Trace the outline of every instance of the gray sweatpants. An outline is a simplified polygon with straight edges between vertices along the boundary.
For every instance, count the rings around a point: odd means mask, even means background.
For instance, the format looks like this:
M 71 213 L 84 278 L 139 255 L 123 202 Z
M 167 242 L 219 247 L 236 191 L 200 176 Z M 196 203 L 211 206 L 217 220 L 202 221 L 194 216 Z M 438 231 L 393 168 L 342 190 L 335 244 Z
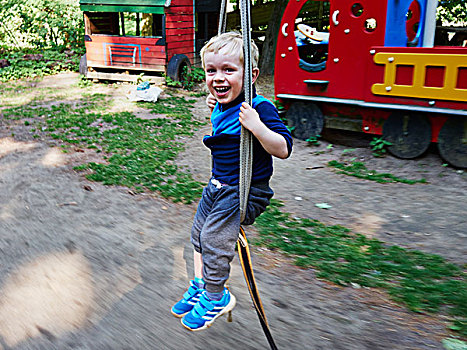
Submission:
M 191 240 L 196 251 L 202 255 L 203 267 L 203 278 L 205 282 L 207 292 L 218 293 L 223 291 L 224 285 L 229 276 L 230 270 L 230 263 L 233 259 L 235 254 L 235 247 L 239 232 L 240 226 L 239 199 L 239 186 L 235 186 L 215 184 L 217 182 L 211 180 L 204 190 L 195 215 L 191 233 Z M 257 217 L 266 209 L 273 195 L 273 191 L 267 183 L 251 185 L 245 221 L 241 224 L 247 225 L 252 224 Z

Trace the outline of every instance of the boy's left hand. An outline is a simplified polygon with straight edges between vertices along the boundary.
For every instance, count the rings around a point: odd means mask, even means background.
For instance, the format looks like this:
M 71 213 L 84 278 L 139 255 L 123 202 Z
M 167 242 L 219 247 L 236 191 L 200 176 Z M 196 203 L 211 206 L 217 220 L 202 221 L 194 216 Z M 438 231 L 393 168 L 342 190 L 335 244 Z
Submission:
M 209 108 L 210 108 L 211 112 L 213 111 L 217 102 L 217 101 L 214 96 L 210 93 L 209 94 L 206 99 L 206 103 Z
M 255 109 L 245 102 L 243 102 L 240 108 L 239 119 L 240 122 L 245 128 L 254 133 L 263 123 L 260 119 L 259 115 Z

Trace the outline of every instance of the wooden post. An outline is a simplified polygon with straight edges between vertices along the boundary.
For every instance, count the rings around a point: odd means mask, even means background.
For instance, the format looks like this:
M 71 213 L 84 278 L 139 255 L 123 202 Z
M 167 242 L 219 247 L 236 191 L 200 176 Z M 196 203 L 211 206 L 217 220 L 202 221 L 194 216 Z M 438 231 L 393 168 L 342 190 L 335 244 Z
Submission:
M 140 14 L 138 13 L 136 13 L 136 36 L 140 36 Z
M 125 36 L 125 32 L 124 19 L 124 13 L 122 12 L 120 13 L 121 29 L 121 35 L 124 36 Z
M 92 34 L 91 31 L 90 23 L 87 13 L 85 13 L 83 14 L 84 18 L 85 31 L 85 35 L 90 35 Z

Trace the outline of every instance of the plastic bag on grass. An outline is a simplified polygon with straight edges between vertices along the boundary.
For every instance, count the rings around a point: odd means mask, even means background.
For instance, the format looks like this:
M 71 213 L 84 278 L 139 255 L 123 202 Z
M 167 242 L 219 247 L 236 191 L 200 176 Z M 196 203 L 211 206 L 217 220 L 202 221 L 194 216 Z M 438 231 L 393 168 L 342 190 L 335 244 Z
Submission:
M 153 102 L 157 102 L 159 96 L 163 90 L 160 87 L 150 86 L 149 82 L 143 82 L 135 87 L 128 93 L 127 98 L 131 101 L 140 101 Z

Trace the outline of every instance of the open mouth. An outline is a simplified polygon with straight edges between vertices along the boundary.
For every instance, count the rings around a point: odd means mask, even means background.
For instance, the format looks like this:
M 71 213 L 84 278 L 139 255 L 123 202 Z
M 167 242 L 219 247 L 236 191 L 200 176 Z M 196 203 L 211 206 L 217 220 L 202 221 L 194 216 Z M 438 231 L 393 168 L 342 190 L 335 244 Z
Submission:
M 214 89 L 216 92 L 218 96 L 223 96 L 227 94 L 230 89 L 231 88 L 227 86 L 224 86 L 220 87 L 214 87 Z

